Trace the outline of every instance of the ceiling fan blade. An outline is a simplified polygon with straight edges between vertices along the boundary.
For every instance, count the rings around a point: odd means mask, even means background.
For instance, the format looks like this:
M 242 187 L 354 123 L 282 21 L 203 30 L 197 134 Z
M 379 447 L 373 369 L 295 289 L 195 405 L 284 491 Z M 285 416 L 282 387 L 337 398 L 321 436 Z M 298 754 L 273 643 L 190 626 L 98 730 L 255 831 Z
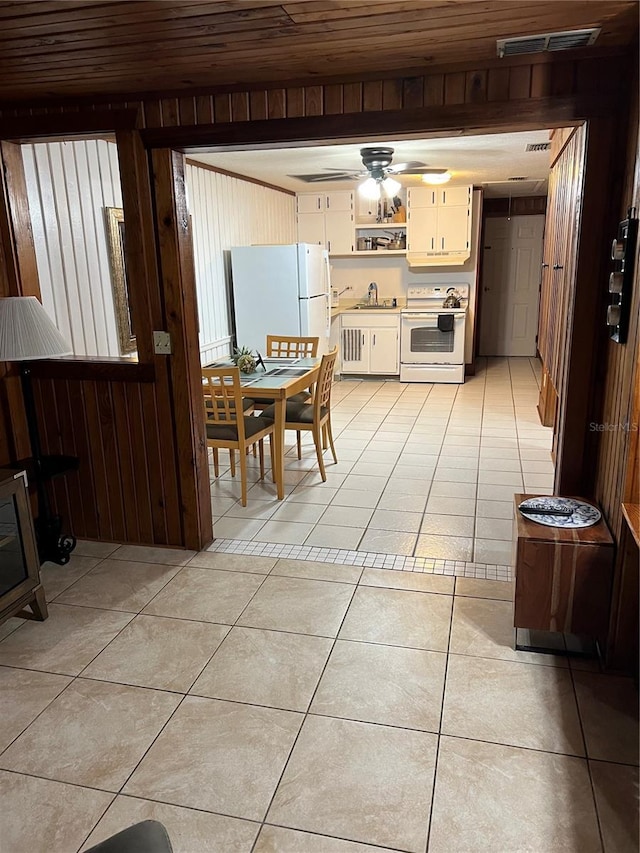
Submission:
M 415 169 L 426 167 L 427 164 L 420 161 L 407 161 L 409 162 L 400 163 L 392 165 L 390 168 L 391 171 L 398 173 L 413 171 Z
M 399 171 L 395 170 L 391 170 L 391 174 L 406 175 L 443 174 L 447 172 L 448 170 L 444 168 L 413 168 L 405 170 Z
M 351 181 L 356 179 L 357 175 L 345 172 L 326 172 L 324 173 L 304 174 L 288 175 L 288 177 L 293 177 L 308 183 L 338 181 Z

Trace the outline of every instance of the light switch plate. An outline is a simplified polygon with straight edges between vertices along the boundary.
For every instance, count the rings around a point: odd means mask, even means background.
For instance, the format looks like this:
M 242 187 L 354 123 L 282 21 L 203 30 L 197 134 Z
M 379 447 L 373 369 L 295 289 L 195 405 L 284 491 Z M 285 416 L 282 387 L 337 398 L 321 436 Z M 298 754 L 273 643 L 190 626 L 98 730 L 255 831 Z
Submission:
M 154 350 L 155 354 L 166 355 L 172 354 L 170 333 L 163 331 L 153 331 Z

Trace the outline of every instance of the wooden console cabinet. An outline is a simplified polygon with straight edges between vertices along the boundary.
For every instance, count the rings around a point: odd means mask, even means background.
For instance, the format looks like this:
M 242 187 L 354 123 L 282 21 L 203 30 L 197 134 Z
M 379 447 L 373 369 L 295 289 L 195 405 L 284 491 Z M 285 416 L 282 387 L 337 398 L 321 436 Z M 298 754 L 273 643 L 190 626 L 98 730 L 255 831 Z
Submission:
M 613 575 L 614 543 L 606 524 L 602 519 L 591 527 L 576 529 L 554 528 L 527 519 L 518 511 L 518 505 L 524 500 L 536 495 L 514 494 L 514 521 L 515 571 L 514 627 L 572 634 L 602 640 L 607 636 Z
M 0 468 L 0 624 L 13 615 L 42 620 L 47 618 L 47 606 L 39 574 L 40 564 L 30 506 L 25 472 Z M 24 610 L 29 605 L 31 612 Z

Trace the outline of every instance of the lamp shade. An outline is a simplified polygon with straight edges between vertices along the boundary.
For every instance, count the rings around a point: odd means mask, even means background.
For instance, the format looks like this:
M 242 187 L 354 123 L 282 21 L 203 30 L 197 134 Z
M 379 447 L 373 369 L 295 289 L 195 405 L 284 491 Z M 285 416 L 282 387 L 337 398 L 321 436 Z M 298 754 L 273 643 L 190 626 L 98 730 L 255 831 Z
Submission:
M 72 349 L 48 316 L 36 296 L 0 298 L 0 361 L 23 361 L 52 358 L 72 354 Z

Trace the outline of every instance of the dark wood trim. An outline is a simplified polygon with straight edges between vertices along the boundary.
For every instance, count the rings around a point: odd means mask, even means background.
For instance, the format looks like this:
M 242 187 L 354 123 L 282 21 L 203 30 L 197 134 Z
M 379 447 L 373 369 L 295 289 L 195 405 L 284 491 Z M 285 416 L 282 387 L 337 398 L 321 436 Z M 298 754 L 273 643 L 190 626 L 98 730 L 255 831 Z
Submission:
M 610 236 L 616 233 L 617 200 L 612 198 L 611 189 L 614 183 L 616 153 L 621 134 L 619 119 L 597 118 L 588 123 L 580 233 L 576 257 L 574 294 L 570 308 L 569 327 L 571 331 L 567 343 L 565 382 L 560 394 L 555 490 L 559 494 L 592 495 L 594 487 L 595 466 L 585 465 L 587 444 L 589 440 L 588 425 L 591 420 L 597 361 L 594 343 L 604 332 L 605 318 L 598 313 L 601 292 L 606 286 Z
M 483 217 L 504 217 L 508 215 L 514 216 L 533 215 L 546 215 L 547 195 L 541 196 L 523 196 L 508 198 L 499 198 L 493 197 L 484 199 Z
M 360 71 L 349 74 L 317 76 L 311 79 L 307 76 L 246 83 L 228 83 L 217 85 L 160 90 L 155 89 L 124 93 L 112 92 L 89 97 L 33 98 L 28 100 L 29 107 L 61 110 L 86 106 L 158 101 L 170 99 L 207 98 L 222 94 L 264 91 L 268 93 L 276 90 L 302 89 L 310 85 L 326 87 L 335 86 L 357 86 L 363 83 L 399 79 L 426 79 L 453 73 L 476 72 L 479 66 L 490 71 L 498 71 L 524 68 L 528 66 L 552 66 L 558 62 L 556 55 L 548 54 L 533 54 L 484 60 L 480 64 L 478 60 L 428 64 L 384 70 Z M 632 50 L 628 46 L 597 48 L 589 48 L 588 58 L 581 49 L 562 52 L 562 58 L 565 63 L 588 62 L 596 66 L 611 62 L 616 59 L 627 60 Z M 17 110 L 23 105 L 23 101 L 0 101 L 0 111 Z
M 172 353 L 169 362 L 172 390 L 171 404 L 175 435 L 177 469 L 181 495 L 181 513 L 185 547 L 199 550 L 213 539 L 213 534 L 206 437 L 202 406 L 202 380 L 198 336 L 198 324 L 192 238 L 186 201 L 184 170 L 184 157 L 180 153 L 157 149 L 152 156 L 155 189 L 156 227 L 158 233 L 162 288 L 165 302 L 166 328 L 171 337 Z
M 85 139 L 89 134 L 103 136 L 119 130 L 132 130 L 138 125 L 140 110 L 136 107 L 127 109 L 99 110 L 70 113 L 37 115 L 18 117 L 3 117 L 0 127 L 0 139 L 11 140 L 15 142 L 25 142 L 37 140 L 43 137 L 48 138 L 62 137 L 69 139 L 75 136 Z
M 230 177 L 280 192 L 295 197 L 296 192 L 246 175 L 243 175 L 204 163 L 190 158 L 186 158 L 185 164 Z
M 8 296 L 34 296 L 41 299 L 33 234 L 27 194 L 25 173 L 20 146 L 9 142 L 2 142 L 0 146 L 1 152 L 1 173 L 0 180 L 4 203 L 0 212 L 0 237 L 6 282 L 0 294 Z
M 79 356 L 43 361 L 36 361 L 32 363 L 32 372 L 34 377 L 39 378 L 69 380 L 108 381 L 146 383 L 155 381 L 156 376 L 155 365 L 151 363 L 137 363 L 121 359 L 104 359 Z
M 140 131 L 144 143 L 148 148 L 169 147 L 194 155 L 200 150 L 213 150 L 222 145 L 275 145 L 293 142 L 360 139 L 364 136 L 374 138 L 393 129 L 395 135 L 448 131 L 461 135 L 559 127 L 591 117 L 616 115 L 624 103 L 622 91 L 612 94 L 583 95 L 533 98 L 516 101 L 427 107 L 404 110 L 379 110 L 355 114 L 287 118 L 264 121 L 246 121 L 184 127 L 177 126 L 148 128 Z

